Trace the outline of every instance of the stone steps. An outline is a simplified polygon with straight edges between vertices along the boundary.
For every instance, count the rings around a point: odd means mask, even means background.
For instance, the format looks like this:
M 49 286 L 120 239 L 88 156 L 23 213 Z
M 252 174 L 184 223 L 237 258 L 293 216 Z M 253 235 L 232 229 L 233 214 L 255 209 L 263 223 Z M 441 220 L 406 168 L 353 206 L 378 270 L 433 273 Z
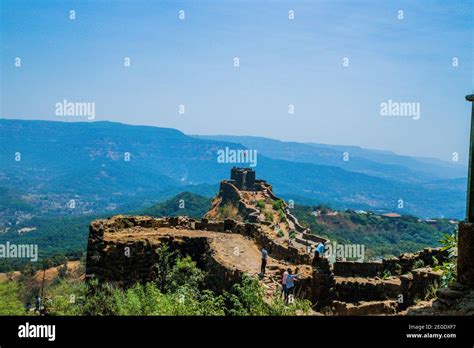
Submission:
M 278 273 L 279 273 L 277 269 L 276 270 L 274 266 L 272 270 L 269 266 L 270 269 L 268 270 L 263 278 L 260 278 L 260 281 L 264 289 L 264 293 L 265 299 L 267 302 L 271 300 L 273 298 L 276 291 L 281 290 L 281 287 L 279 283 Z

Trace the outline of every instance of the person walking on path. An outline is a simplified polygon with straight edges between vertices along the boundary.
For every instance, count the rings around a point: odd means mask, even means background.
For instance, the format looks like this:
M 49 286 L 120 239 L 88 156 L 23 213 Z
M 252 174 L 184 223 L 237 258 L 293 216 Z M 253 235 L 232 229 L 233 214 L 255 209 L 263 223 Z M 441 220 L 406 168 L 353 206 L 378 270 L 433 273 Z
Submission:
M 286 303 L 287 300 L 287 296 L 288 296 L 286 285 L 287 281 L 288 274 L 289 276 L 288 270 L 286 270 L 283 272 L 282 281 L 282 291 L 284 295 L 284 299 Z
M 261 276 L 263 277 L 265 275 L 266 265 L 267 265 L 268 251 L 267 251 L 264 246 L 261 251 L 262 260 L 261 261 Z

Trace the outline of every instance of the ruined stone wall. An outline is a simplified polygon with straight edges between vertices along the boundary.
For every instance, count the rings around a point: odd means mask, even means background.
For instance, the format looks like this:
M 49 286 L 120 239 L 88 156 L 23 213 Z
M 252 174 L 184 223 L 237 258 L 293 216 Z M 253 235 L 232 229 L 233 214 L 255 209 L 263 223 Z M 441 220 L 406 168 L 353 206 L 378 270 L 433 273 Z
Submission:
M 253 222 L 257 222 L 257 218 L 259 214 L 258 210 L 255 209 L 246 205 L 240 195 L 238 188 L 232 183 L 228 181 L 222 181 L 220 185 L 219 197 L 221 198 L 221 206 L 227 204 L 231 204 L 237 207 L 239 214 L 244 217 Z
M 382 262 L 363 262 L 346 261 L 342 262 L 335 262 L 333 265 L 333 271 L 336 276 L 351 277 L 374 277 L 378 275 L 383 272 L 383 266 Z
M 188 229 L 195 229 L 196 220 L 179 217 L 160 219 L 144 217 L 131 217 L 119 216 L 109 220 L 97 220 L 90 224 L 86 268 L 86 279 L 94 278 L 100 281 L 106 281 L 122 287 L 129 287 L 137 282 L 144 283 L 155 280 L 154 266 L 160 261 L 155 251 L 162 243 L 166 243 L 171 251 L 176 250 L 182 255 L 189 255 L 197 264 L 199 268 L 208 271 L 207 286 L 212 289 L 218 291 L 231 288 L 233 284 L 241 281 L 243 275 L 241 271 L 225 267 L 214 258 L 209 246 L 211 241 L 205 237 L 173 237 L 164 235 L 157 240 L 151 241 L 147 238 L 125 243 L 121 241 L 103 240 L 104 232 L 111 233 L 120 229 L 134 227 L 170 227 Z M 209 223 L 200 221 L 201 226 L 205 226 L 208 231 L 215 231 L 224 232 L 224 223 Z M 127 249 L 132 252 L 127 253 Z
M 400 279 L 389 279 L 385 280 L 372 278 L 364 278 L 336 278 L 336 286 L 335 288 L 337 300 L 353 303 L 363 301 L 374 301 L 390 299 L 396 299 L 399 295 L 407 292 L 402 288 L 402 283 Z
M 320 310 L 325 307 L 331 305 L 335 297 L 335 282 L 333 273 L 331 271 L 329 263 L 327 259 L 321 259 L 313 264 L 313 273 L 311 281 L 311 301 L 315 306 L 315 310 Z
M 448 252 L 440 249 L 442 248 L 426 248 L 418 253 L 406 253 L 394 258 L 371 262 L 353 262 L 349 261 L 339 262 L 335 262 L 333 266 L 333 271 L 336 276 L 353 277 L 374 277 L 381 274 L 386 271 L 390 272 L 393 275 L 406 273 L 411 271 L 416 263 L 423 260 L 423 266 L 434 266 L 435 258 L 441 263 L 447 260 Z
M 241 281 L 243 273 L 235 268 L 225 266 L 213 256 L 209 238 L 205 236 L 200 237 L 172 236 L 165 234 L 161 237 L 150 240 L 145 237 L 131 242 L 110 238 L 104 239 L 104 233 L 110 234 L 127 228 L 133 233 L 134 228 L 165 228 L 208 231 L 243 235 L 253 240 L 259 248 L 265 246 L 273 258 L 286 261 L 293 265 L 309 265 L 312 257 L 292 247 L 287 248 L 275 242 L 269 234 L 258 224 L 240 222 L 230 219 L 223 221 L 196 220 L 185 217 L 175 217 L 158 219 L 149 217 L 127 216 L 118 216 L 106 220 L 98 220 L 91 223 L 88 245 L 86 272 L 86 278 L 95 277 L 101 281 L 107 281 L 126 287 L 137 282 L 145 282 L 154 280 L 154 266 L 158 261 L 155 251 L 161 243 L 166 242 L 172 250 L 179 250 L 182 255 L 190 255 L 200 268 L 209 271 L 206 281 L 209 288 L 216 290 L 230 289 L 232 285 Z M 386 269 L 391 269 L 395 260 L 401 263 L 399 270 L 406 270 L 418 260 L 424 260 L 428 265 L 434 256 L 438 257 L 441 263 L 444 253 L 437 249 L 426 249 L 414 254 L 405 254 L 389 262 L 358 263 L 354 262 L 336 262 L 332 271 L 327 260 L 323 259 L 313 265 L 312 276 L 305 276 L 298 284 L 298 296 L 310 299 L 317 310 L 332 307 L 336 314 L 351 313 L 361 313 L 381 307 L 388 309 L 381 302 L 390 300 L 392 311 L 394 302 L 401 294 L 403 301 L 395 304 L 398 310 L 406 308 L 425 296 L 427 292 L 440 278 L 440 272 L 434 272 L 431 268 L 411 269 L 409 273 L 387 279 L 381 279 L 377 276 Z M 128 257 L 124 257 L 126 246 L 133 250 Z M 374 301 L 382 301 L 378 304 Z
M 390 310 L 403 310 L 412 305 L 418 300 L 423 299 L 435 288 L 440 285 L 441 271 L 435 271 L 431 268 L 434 264 L 434 257 L 440 262 L 446 261 L 448 254 L 439 248 L 427 248 L 419 252 L 410 254 L 403 254 L 396 258 L 374 262 L 336 262 L 333 266 L 333 271 L 336 279 L 335 288 L 335 305 L 333 311 L 342 315 L 350 313 L 356 315 L 371 310 L 376 311 L 380 310 L 380 314 L 389 314 Z M 382 279 L 381 275 L 388 270 L 393 275 L 387 279 Z M 413 269 L 419 266 L 419 260 L 423 261 L 423 267 Z M 386 300 L 390 302 L 388 308 Z
M 306 232 L 304 232 L 303 235 L 303 239 L 306 239 L 317 243 L 321 242 L 324 243 L 329 242 L 329 240 L 320 236 Z
M 441 248 L 426 248 L 416 253 L 407 253 L 403 254 L 396 258 L 389 259 L 385 259 L 382 261 L 383 265 L 383 271 L 389 271 L 393 274 L 399 273 L 403 274 L 408 272 L 413 269 L 414 265 L 419 261 L 423 261 L 423 266 L 433 266 L 435 262 L 435 258 L 440 264 L 448 259 L 449 253 L 447 250 L 441 250 Z
M 152 244 L 146 238 L 129 246 L 133 253 L 128 257 L 124 257 L 126 245 L 103 240 L 104 232 L 111 233 L 126 228 L 140 227 L 147 228 L 162 228 L 166 227 L 191 230 L 200 230 L 225 233 L 237 233 L 252 239 L 260 249 L 265 246 L 273 258 L 286 261 L 295 264 L 310 264 L 311 260 L 310 255 L 305 254 L 293 247 L 288 248 L 275 242 L 272 237 L 266 234 L 258 224 L 238 222 L 231 219 L 223 221 L 214 221 L 206 219 L 196 220 L 185 217 L 171 217 L 158 219 L 150 217 L 126 216 L 117 216 L 107 220 L 97 220 L 91 223 L 89 229 L 86 274 L 95 274 L 110 281 L 123 282 L 123 275 L 128 273 L 127 282 L 131 283 L 141 280 L 151 280 L 151 268 L 157 261 L 154 251 L 159 243 Z M 242 276 L 225 270 L 213 259 L 200 260 L 198 256 L 208 250 L 203 245 L 208 242 L 203 238 L 193 238 L 167 239 L 163 237 L 160 241 L 166 241 L 172 249 L 177 249 L 192 256 L 199 263 L 207 269 L 213 268 L 213 274 L 222 274 L 227 272 L 223 279 L 230 284 Z
M 280 200 L 282 201 L 284 205 L 283 209 L 282 209 L 285 214 L 286 219 L 287 219 L 293 223 L 297 232 L 304 233 L 308 231 L 308 229 L 304 227 L 300 224 L 298 220 L 295 216 L 291 214 L 290 210 L 286 201 L 280 198 L 273 193 L 271 185 L 269 185 L 265 183 L 264 186 L 270 198 L 275 201 Z M 320 242 L 325 242 L 328 240 L 314 235 L 310 235 L 313 236 L 314 236 L 315 241 Z M 308 238 L 309 239 L 309 240 L 313 240 L 312 237 Z
M 219 196 L 222 200 L 223 204 L 230 203 L 234 204 L 235 203 L 240 201 L 241 199 L 239 192 L 236 186 L 232 183 L 228 181 L 222 181 L 220 185 Z

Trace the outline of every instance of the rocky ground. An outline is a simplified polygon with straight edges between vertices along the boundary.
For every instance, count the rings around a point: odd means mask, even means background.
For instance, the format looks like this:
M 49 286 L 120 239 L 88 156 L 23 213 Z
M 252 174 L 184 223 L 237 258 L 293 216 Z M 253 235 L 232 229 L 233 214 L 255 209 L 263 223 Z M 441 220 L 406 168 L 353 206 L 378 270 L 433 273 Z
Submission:
M 437 297 L 429 301 L 422 301 L 400 313 L 402 315 L 474 315 L 474 290 L 466 290 L 458 285 L 455 285 L 448 288 L 444 288 L 437 291 Z

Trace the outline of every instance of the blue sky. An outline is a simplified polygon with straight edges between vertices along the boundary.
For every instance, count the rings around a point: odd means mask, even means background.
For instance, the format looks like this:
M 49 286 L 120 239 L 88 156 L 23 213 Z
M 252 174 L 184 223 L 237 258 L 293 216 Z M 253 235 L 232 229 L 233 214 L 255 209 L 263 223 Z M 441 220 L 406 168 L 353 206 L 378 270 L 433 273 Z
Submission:
M 463 97 L 473 91 L 473 1 L 257 1 L 139 1 L 20 1 L 1 0 L 2 101 L 0 115 L 6 118 L 66 120 L 55 115 L 55 104 L 63 100 L 95 102 L 96 119 L 176 128 L 188 134 L 223 134 L 264 136 L 284 140 L 353 145 L 394 151 L 402 154 L 436 157 L 450 161 L 454 152 L 459 152 L 461 163 L 467 158 L 470 106 Z M 420 120 L 404 117 L 381 117 L 380 103 L 388 100 L 420 103 Z M 123 67 L 124 57 L 131 57 L 131 67 Z M 240 57 L 240 68 L 233 67 L 233 57 Z M 178 10 L 185 10 L 186 20 L 179 20 Z M 295 20 L 288 20 L 288 10 L 295 10 Z M 177 113 L 180 103 L 186 106 L 185 114 Z M 69 20 L 69 10 L 76 11 L 76 20 Z M 15 57 L 21 57 L 22 67 L 15 67 Z M 289 104 L 295 105 L 295 114 L 288 114 Z M 452 67 L 453 57 L 458 57 L 459 67 Z M 349 66 L 343 67 L 343 57 L 349 58 Z M 398 19 L 398 10 L 403 10 L 404 19 Z

